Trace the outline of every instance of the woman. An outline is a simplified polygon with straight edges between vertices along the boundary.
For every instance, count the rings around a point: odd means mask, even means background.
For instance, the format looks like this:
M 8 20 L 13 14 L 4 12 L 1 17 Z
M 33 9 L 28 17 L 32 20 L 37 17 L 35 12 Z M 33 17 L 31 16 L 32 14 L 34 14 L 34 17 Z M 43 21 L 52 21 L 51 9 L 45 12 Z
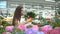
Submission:
M 20 23 L 20 21 L 23 10 L 22 11 L 23 7 L 22 6 L 18 6 L 15 11 L 14 13 L 13 22 L 12 24 L 15 25 L 17 24 L 18 26 Z
M 21 23 L 20 22 L 21 16 L 23 13 L 23 7 L 22 6 L 18 6 L 15 11 L 14 13 L 13 22 L 12 24 L 15 25 L 20 25 Z M 32 20 L 30 19 L 28 19 L 24 22 L 26 23 Z

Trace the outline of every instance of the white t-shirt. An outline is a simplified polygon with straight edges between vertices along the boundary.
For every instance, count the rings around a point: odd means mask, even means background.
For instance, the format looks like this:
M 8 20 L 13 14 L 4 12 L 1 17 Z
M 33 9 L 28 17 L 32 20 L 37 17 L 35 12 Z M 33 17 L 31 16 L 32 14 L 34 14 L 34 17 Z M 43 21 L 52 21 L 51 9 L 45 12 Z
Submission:
M 22 16 L 21 15 L 20 23 L 24 24 L 25 20 L 26 19 Z

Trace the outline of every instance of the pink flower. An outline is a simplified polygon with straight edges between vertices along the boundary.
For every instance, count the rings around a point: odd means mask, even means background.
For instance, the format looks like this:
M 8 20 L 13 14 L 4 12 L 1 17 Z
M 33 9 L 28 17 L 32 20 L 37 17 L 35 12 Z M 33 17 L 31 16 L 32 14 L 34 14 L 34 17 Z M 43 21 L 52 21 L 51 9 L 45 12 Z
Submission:
M 50 25 L 46 25 L 42 27 L 42 31 L 43 30 L 45 31 L 52 30 L 52 27 Z
M 12 26 L 6 26 L 5 30 L 11 32 L 13 31 L 14 27 Z
M 20 30 L 25 30 L 26 26 L 25 28 L 25 25 L 20 25 L 16 28 L 22 29 Z
M 53 28 L 60 31 L 60 27 L 57 27 Z
M 6 32 L 1 33 L 4 34 L 6 34 Z
M 34 25 L 33 24 L 32 29 L 37 30 L 38 30 L 38 26 L 36 25 Z
M 60 31 L 53 29 L 55 30 L 50 31 L 50 34 L 60 34 Z
M 60 27 L 55 27 L 51 32 L 50 30 L 50 34 L 60 34 Z

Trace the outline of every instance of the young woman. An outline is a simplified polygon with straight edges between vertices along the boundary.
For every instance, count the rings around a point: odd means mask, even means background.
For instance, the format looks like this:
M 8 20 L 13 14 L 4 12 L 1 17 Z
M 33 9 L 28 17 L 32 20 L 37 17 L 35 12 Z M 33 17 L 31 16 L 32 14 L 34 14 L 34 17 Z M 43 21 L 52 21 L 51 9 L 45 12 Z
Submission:
M 18 6 L 15 11 L 14 13 L 13 22 L 12 24 L 15 25 L 20 25 L 21 23 L 20 24 L 21 16 L 23 13 L 23 7 L 22 6 Z M 27 19 L 24 23 L 26 23 L 30 21 L 31 21 L 31 19 Z
M 20 23 L 21 16 L 23 12 L 23 7 L 22 6 L 18 6 L 15 11 L 14 13 L 13 22 L 12 24 L 15 25 L 19 25 Z

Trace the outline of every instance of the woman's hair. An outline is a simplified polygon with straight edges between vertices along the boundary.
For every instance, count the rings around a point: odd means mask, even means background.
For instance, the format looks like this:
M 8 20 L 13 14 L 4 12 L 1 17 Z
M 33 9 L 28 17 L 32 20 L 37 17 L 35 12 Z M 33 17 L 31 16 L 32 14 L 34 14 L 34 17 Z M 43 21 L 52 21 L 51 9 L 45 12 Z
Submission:
M 18 6 L 15 11 L 14 14 L 13 19 L 13 23 L 11 24 L 15 25 L 16 23 L 16 21 L 20 21 L 21 16 L 22 12 L 21 14 L 22 10 L 20 9 L 24 8 L 22 6 Z

